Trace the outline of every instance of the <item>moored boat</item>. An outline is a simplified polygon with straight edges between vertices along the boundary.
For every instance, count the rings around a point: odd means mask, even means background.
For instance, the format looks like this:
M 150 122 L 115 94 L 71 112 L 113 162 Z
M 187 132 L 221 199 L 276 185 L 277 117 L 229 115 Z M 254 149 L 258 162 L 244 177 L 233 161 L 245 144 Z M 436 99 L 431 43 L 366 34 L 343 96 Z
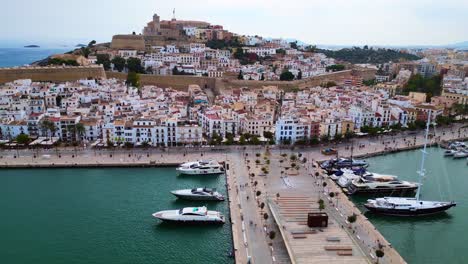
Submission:
M 360 179 L 352 181 L 351 185 L 347 188 L 348 194 L 374 193 L 381 194 L 390 194 L 394 195 L 401 194 L 407 194 L 414 193 L 414 191 L 418 189 L 418 184 L 413 182 L 403 181 L 397 180 L 390 177 L 386 179 L 382 178 L 379 180 L 370 181 L 362 177 Z
M 455 159 L 459 159 L 468 157 L 468 149 L 463 149 L 459 151 L 458 150 L 455 154 L 454 152 L 453 158 Z
M 182 199 L 193 200 L 214 201 L 223 201 L 225 197 L 214 189 L 208 188 L 194 188 L 192 189 L 186 189 L 171 191 L 171 193 L 177 197 Z
M 223 215 L 220 212 L 207 210 L 207 208 L 203 206 L 204 207 L 188 207 L 177 210 L 167 210 L 154 213 L 153 217 L 157 218 L 163 221 L 169 222 L 190 223 L 203 223 L 224 224 L 225 220 Z
M 446 150 L 445 149 L 444 154 L 445 157 L 454 156 L 454 154 L 458 152 L 458 150 L 452 149 L 448 149 L 450 150 Z
M 222 165 L 215 161 L 211 160 L 209 161 L 201 161 L 189 162 L 181 164 L 176 170 L 181 174 L 190 175 L 201 175 L 220 174 L 224 173 L 224 169 Z
M 388 215 L 403 216 L 410 216 L 427 215 L 439 213 L 447 210 L 452 207 L 456 206 L 456 202 L 424 201 L 416 198 L 410 197 L 383 197 L 385 198 L 369 199 L 368 201 L 364 206 L 370 211 L 376 213 Z

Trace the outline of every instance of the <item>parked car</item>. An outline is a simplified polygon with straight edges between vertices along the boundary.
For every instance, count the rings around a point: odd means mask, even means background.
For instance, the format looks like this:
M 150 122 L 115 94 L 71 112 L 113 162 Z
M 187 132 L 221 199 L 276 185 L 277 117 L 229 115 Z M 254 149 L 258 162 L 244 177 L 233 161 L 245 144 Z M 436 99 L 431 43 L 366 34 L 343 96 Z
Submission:
M 322 154 L 327 155 L 333 155 L 337 154 L 337 150 L 333 148 L 325 148 L 327 149 L 322 149 Z

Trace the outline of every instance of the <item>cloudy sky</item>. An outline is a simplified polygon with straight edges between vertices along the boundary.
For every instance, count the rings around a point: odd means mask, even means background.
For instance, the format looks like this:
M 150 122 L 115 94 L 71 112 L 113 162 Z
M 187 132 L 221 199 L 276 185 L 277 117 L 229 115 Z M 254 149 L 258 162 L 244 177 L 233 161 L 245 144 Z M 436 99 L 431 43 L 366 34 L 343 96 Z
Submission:
M 95 39 L 100 42 L 110 40 L 113 34 L 139 32 L 156 11 L 163 19 L 170 19 L 174 7 L 178 19 L 202 20 L 216 24 L 220 24 L 230 31 L 242 34 L 256 34 L 268 37 L 296 38 L 308 43 L 317 44 L 360 45 L 433 45 L 454 43 L 468 40 L 468 0 L 446 0 L 442 1 L 424 0 L 237 0 L 132 0 L 82 0 L 78 1 L 64 0 L 15 0 L 2 3 L 3 11 L 0 17 L 0 43 L 19 41 L 47 43 L 70 43 Z

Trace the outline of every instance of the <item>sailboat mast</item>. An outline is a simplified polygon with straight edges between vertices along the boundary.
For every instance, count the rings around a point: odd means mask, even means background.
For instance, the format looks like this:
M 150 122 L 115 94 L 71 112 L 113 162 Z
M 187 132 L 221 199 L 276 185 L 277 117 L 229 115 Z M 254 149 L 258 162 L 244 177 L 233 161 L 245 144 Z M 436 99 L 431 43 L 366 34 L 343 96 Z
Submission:
M 422 158 L 421 162 L 420 169 L 418 172 L 419 176 L 418 183 L 418 187 L 416 195 L 416 199 L 419 200 L 422 186 L 422 181 L 425 175 L 425 170 L 424 168 L 425 164 L 425 160 L 427 153 L 426 151 L 427 147 L 428 136 L 429 132 L 431 116 L 431 109 L 428 113 L 428 119 L 427 121 L 425 134 L 424 145 L 422 152 Z

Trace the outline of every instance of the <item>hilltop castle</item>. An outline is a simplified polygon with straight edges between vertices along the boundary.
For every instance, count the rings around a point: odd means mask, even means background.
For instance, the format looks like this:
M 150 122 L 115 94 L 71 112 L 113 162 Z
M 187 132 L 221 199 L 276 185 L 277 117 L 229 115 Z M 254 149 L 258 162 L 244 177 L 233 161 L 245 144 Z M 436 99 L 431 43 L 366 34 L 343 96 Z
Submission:
M 160 20 L 160 17 L 156 14 L 153 15 L 153 20 L 147 23 L 143 30 L 143 36 L 162 36 L 168 38 L 172 38 L 176 39 L 184 35 L 185 30 L 192 28 L 206 28 L 210 26 L 210 24 L 206 22 L 198 21 L 194 21 L 176 20 L 174 11 L 174 17 L 170 20 Z

